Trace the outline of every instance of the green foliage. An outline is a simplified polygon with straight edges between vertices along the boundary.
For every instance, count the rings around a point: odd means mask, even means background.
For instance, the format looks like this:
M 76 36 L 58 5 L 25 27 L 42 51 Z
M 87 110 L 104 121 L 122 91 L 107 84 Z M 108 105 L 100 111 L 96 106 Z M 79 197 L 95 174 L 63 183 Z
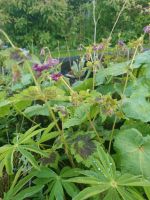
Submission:
M 126 130 L 120 131 L 118 135 L 116 136 L 114 145 L 115 145 L 116 150 L 120 160 L 122 169 L 130 173 L 138 175 L 140 174 L 142 175 L 148 179 L 150 179 L 149 170 L 149 156 L 150 150 L 149 146 L 150 140 L 150 136 L 148 135 L 145 137 L 143 137 L 141 133 L 137 130 L 135 129 L 128 129 Z M 122 147 L 121 142 L 122 140 L 124 144 Z
M 1 10 L 1 14 L 5 21 L 3 21 L 3 25 L 6 30 L 9 30 L 10 34 L 13 38 L 13 40 L 22 45 L 22 46 L 26 46 L 28 45 L 31 47 L 33 44 L 37 46 L 46 46 L 48 42 L 52 46 L 57 46 L 57 40 L 61 40 L 63 39 L 65 35 L 65 30 L 63 27 L 67 26 L 65 21 L 66 17 L 67 4 L 65 0 L 57 1 L 52 0 L 54 1 L 47 0 L 49 1 L 35 0 L 20 0 L 22 1 L 14 0 L 9 2 L 6 7 L 5 1 L 0 0 L 0 4 Z M 6 15 L 4 14 L 7 13 Z M 15 36 L 14 34 L 15 31 Z
M 82 177 L 72 178 L 67 181 L 78 183 L 82 183 L 90 185 L 92 185 L 86 188 L 77 195 L 73 200 L 83 200 L 99 194 L 104 193 L 104 199 L 106 200 L 115 199 L 113 200 L 130 199 L 135 199 L 140 200 L 138 199 L 144 200 L 140 194 L 131 187 L 136 186 L 149 186 L 149 181 L 145 180 L 138 176 L 134 176 L 130 174 L 125 174 L 124 172 L 123 176 L 120 172 L 116 171 L 115 163 L 114 162 L 110 156 L 104 152 L 104 151 L 101 147 L 97 149 L 98 155 L 98 157 L 93 157 L 92 163 L 93 169 L 89 171 L 83 171 L 82 174 L 86 176 Z
M 150 93 L 150 50 L 143 51 L 143 44 L 146 34 L 130 42 L 112 47 L 112 43 L 117 39 L 122 25 L 128 28 L 127 19 L 142 19 L 143 15 L 138 9 L 143 9 L 148 2 L 139 0 L 140 7 L 133 1 L 127 1 L 125 10 L 115 30 L 113 39 L 102 39 L 102 50 L 95 50 L 96 46 L 85 47 L 85 54 L 79 62 L 73 63 L 67 75 L 61 75 L 61 62 L 52 58 L 48 47 L 42 49 L 40 58 L 22 49 L 17 48 L 8 37 L 6 33 L 0 30 L 12 47 L 5 49 L 0 42 L 0 86 L 0 199 L 9 200 L 29 199 L 38 200 L 44 199 L 57 200 L 82 200 L 86 199 L 93 200 L 143 200 L 150 199 L 150 175 L 149 171 L 150 139 L 149 133 L 150 129 L 149 123 L 150 119 L 149 101 Z M 72 46 L 76 46 L 77 43 L 88 43 L 91 39 L 93 28 L 91 1 L 85 2 L 81 0 L 81 7 L 76 4 L 80 1 L 28 0 L 13 0 L 6 5 L 4 1 L 0 0 L 0 15 L 4 15 L 2 9 L 6 10 L 7 16 L 2 18 L 9 21 L 0 22 L 13 36 L 18 43 L 39 46 L 43 45 L 50 46 L 51 39 L 64 40 L 71 40 Z M 96 12 L 96 17 L 101 17 L 97 22 L 97 31 L 103 30 L 103 34 L 107 37 L 115 19 L 122 6 L 122 0 L 108 1 L 97 1 Z M 133 24 L 137 32 L 129 32 L 126 42 L 134 34 L 135 39 L 147 21 L 147 16 L 145 21 L 139 25 Z M 87 23 L 84 36 L 83 31 L 82 20 L 86 17 Z M 134 6 L 136 12 L 131 12 Z M 108 26 L 103 26 L 107 20 Z M 119 39 L 124 35 L 120 34 Z M 84 40 L 85 35 L 88 41 Z
M 75 185 L 75 184 L 70 182 L 66 182 L 67 179 L 71 177 L 77 176 L 79 174 L 78 169 L 71 169 L 70 167 L 66 167 L 61 170 L 60 173 L 60 174 L 55 173 L 55 172 L 48 168 L 42 167 L 39 174 L 37 174 L 37 178 L 34 182 L 38 185 L 47 185 L 48 189 L 45 192 L 47 196 L 48 194 L 48 198 L 52 200 L 57 199 L 63 200 L 65 195 L 64 190 L 70 197 L 74 198 L 73 197 L 78 194 L 79 190 Z
M 16 43 L 22 46 L 28 46 L 32 51 L 34 46 L 39 47 L 48 46 L 53 49 L 58 47 L 58 41 L 63 50 L 67 43 L 63 40 L 67 40 L 67 42 L 71 47 L 75 47 L 82 43 L 88 44 L 93 41 L 93 28 L 94 28 L 92 16 L 93 15 L 92 8 L 92 1 L 76 1 L 69 0 L 71 1 L 62 0 L 58 1 L 52 0 L 15 0 L 11 1 L 6 5 L 4 0 L 0 0 L 0 15 L 1 19 L 0 26 L 4 28 L 10 35 Z M 143 27 L 149 23 L 150 18 L 148 14 L 148 6 L 149 0 L 132 0 L 127 2 L 126 8 L 124 11 L 116 29 L 114 35 L 114 41 L 118 40 L 118 37 L 128 41 L 132 38 L 137 38 L 140 34 Z M 100 1 L 96 0 L 96 18 L 99 18 L 97 25 L 97 40 L 99 41 L 103 38 L 108 37 L 109 33 L 111 30 L 119 12 L 123 5 L 122 0 L 116 0 L 110 1 L 104 0 Z
M 22 168 L 20 168 L 18 172 L 17 172 L 15 177 L 10 188 L 8 192 L 4 194 L 4 200 L 10 200 L 14 199 L 15 200 L 19 199 L 22 200 L 33 195 L 41 190 L 43 186 L 42 185 L 32 186 L 28 188 L 24 189 L 22 188 L 34 177 L 34 173 L 31 172 L 30 174 L 24 177 L 20 180 L 18 182 L 19 177 L 21 174 L 21 172 Z
M 34 167 L 38 169 L 39 169 L 38 164 L 34 157 L 30 152 L 38 154 L 42 156 L 47 156 L 47 154 L 40 149 L 36 144 L 32 138 L 33 137 L 40 133 L 43 129 L 34 130 L 38 127 L 36 126 L 34 126 L 25 133 L 24 134 L 20 134 L 18 133 L 16 137 L 13 140 L 13 144 L 8 144 L 1 147 L 0 148 L 0 176 L 2 176 L 3 172 L 3 168 L 5 167 L 8 174 L 13 174 L 14 164 L 14 157 L 18 156 L 17 155 L 24 160 L 25 159 Z

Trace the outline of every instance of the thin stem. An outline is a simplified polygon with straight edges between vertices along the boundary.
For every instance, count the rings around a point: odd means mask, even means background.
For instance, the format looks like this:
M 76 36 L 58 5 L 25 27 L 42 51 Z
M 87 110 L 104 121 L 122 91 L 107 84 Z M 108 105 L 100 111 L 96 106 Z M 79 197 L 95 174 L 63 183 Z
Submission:
M 129 69 L 132 69 L 132 67 L 135 57 L 136 56 L 139 45 L 137 45 L 137 46 L 134 53 L 133 57 L 129 66 Z M 129 72 L 127 72 L 127 74 L 124 87 L 123 89 L 123 93 L 122 96 L 124 96 L 127 85 L 129 77 Z
M 101 142 L 101 139 L 98 132 L 97 131 L 95 126 L 92 120 L 91 119 L 90 115 L 88 113 L 87 116 L 91 126 L 96 134 L 98 141 Z
M 13 106 L 18 113 L 27 119 L 32 122 L 32 123 L 37 125 L 38 124 L 23 113 L 23 112 L 14 105 Z
M 117 119 L 116 115 L 115 118 L 112 128 L 112 130 L 110 138 L 108 152 L 110 153 L 112 143 L 114 132 Z
M 65 139 L 64 134 L 63 121 L 64 123 L 63 116 L 62 118 L 62 139 L 64 144 L 65 150 L 66 155 L 67 155 L 72 166 L 72 167 L 76 167 L 75 166 L 73 159 L 69 150 L 68 144 Z
M 101 61 L 104 55 L 105 50 L 107 46 L 107 44 L 111 39 L 111 37 L 119 20 L 121 15 L 125 8 L 125 6 L 127 2 L 126 0 L 125 1 L 122 8 L 119 13 L 113 26 L 108 38 L 105 46 L 104 47 L 103 51 L 101 55 L 100 61 Z
M 119 13 L 116 20 L 110 33 L 109 38 L 111 38 L 113 32 L 119 20 L 121 15 L 125 8 L 127 1 L 125 0 L 125 1 L 122 8 Z
M 13 43 L 5 32 L 1 29 L 0 30 L 0 31 L 4 36 L 10 44 L 12 47 L 12 48 L 17 49 L 15 45 Z
M 71 93 L 74 93 L 73 89 L 69 86 L 69 84 L 65 81 L 63 77 L 61 77 L 62 82 L 65 84 Z
M 95 77 L 96 73 L 95 70 L 95 66 L 93 64 L 93 91 L 95 87 Z
M 96 12 L 95 14 L 96 10 L 96 2 L 97 1 L 93 0 L 93 14 L 94 28 L 94 46 L 96 43 L 97 29 L 97 25 L 96 16 Z

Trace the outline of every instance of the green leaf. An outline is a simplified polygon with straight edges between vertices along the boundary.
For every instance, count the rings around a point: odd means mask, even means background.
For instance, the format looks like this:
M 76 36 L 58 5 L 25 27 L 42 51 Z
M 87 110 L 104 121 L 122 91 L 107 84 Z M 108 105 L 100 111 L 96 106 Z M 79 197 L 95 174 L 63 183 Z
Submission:
M 146 180 L 144 180 L 141 176 L 137 176 L 129 174 L 123 174 L 122 176 L 117 179 L 117 182 L 119 186 L 150 186 L 150 182 Z
M 141 96 L 133 96 L 129 98 L 128 98 L 123 101 L 123 104 L 122 108 L 125 114 L 128 118 L 131 118 L 141 120 L 141 121 L 146 122 L 150 121 L 150 103 L 146 101 L 145 97 Z
M 150 50 L 148 51 L 144 51 L 146 52 L 141 53 L 135 57 L 135 64 L 150 64 L 150 58 L 149 60 L 150 56 Z
M 140 174 L 144 176 L 146 178 L 150 180 L 150 175 L 149 171 L 150 167 L 150 136 L 144 137 L 142 135 L 138 130 L 134 129 L 126 129 L 128 130 L 124 130 L 120 131 L 118 135 L 116 136 L 114 146 L 115 144 L 115 148 L 120 157 L 122 169 L 127 171 L 133 174 L 139 175 Z M 122 146 L 122 142 L 123 140 L 123 144 Z
M 23 200 L 28 197 L 30 197 L 35 194 L 42 190 L 43 186 L 41 185 L 37 185 L 39 186 L 33 186 L 25 189 L 20 192 L 18 192 L 20 193 L 16 195 L 16 196 L 11 199 L 13 200 Z
M 138 192 L 133 189 L 129 188 L 130 189 L 126 189 L 125 187 L 117 187 L 117 190 L 120 195 L 121 196 L 123 200 L 144 200 L 144 199 Z
M 150 200 L 150 187 L 144 187 L 144 190 L 146 195 L 148 199 L 149 200 Z
M 3 117 L 9 114 L 10 113 L 11 103 L 9 100 L 4 100 L 0 102 L 0 117 Z
M 29 182 L 35 175 L 35 173 L 30 172 L 30 173 L 21 179 L 19 181 L 15 186 L 13 189 L 13 194 L 15 195 Z
M 52 170 L 47 167 L 40 167 L 40 172 L 35 175 L 39 178 L 48 178 L 48 179 L 52 178 L 56 178 L 57 176 L 57 174 Z
M 39 126 L 37 125 L 31 128 L 26 132 L 22 135 L 20 136 L 19 140 L 19 144 L 25 143 L 29 140 L 34 136 L 38 134 L 42 131 L 44 130 L 44 128 L 42 129 L 34 130 Z
M 5 159 L 5 164 L 6 170 L 9 175 L 13 174 L 13 162 L 14 148 L 13 147 L 11 148 L 10 149 L 7 153 Z
M 111 76 L 117 76 L 127 73 L 127 72 L 129 68 L 130 63 L 128 60 L 127 62 L 119 63 L 114 63 L 110 64 L 107 68 L 101 68 L 96 75 L 96 85 L 99 85 L 103 83 L 106 77 Z M 140 64 L 138 63 L 134 64 L 133 63 L 132 68 L 139 68 L 140 66 Z
M 138 131 L 142 133 L 143 136 L 148 136 L 146 135 L 150 134 L 150 125 L 147 123 L 142 122 L 138 120 L 126 120 L 124 124 L 122 125 L 124 126 L 121 126 L 122 131 L 124 129 L 129 129 L 134 128 L 138 130 Z
M 27 162 L 30 162 L 32 166 L 38 170 L 39 170 L 39 167 L 37 162 L 32 154 L 24 149 L 20 146 L 18 148 L 18 152 L 19 150 L 21 154 L 25 157 L 27 157 L 25 158 L 29 161 Z
M 43 133 L 43 135 L 50 133 L 54 126 L 56 125 L 57 119 L 56 122 L 54 122 L 50 123 L 48 127 L 46 128 L 45 129 Z
M 92 89 L 93 85 L 93 78 L 89 78 L 89 79 L 82 81 L 78 81 L 73 85 L 73 89 L 76 91 L 78 91 L 78 92 L 82 90 Z
M 76 118 L 70 118 L 72 119 L 67 119 L 64 123 L 64 128 L 69 128 L 73 126 L 80 125 L 82 123 L 80 119 Z
M 40 144 L 52 139 L 60 135 L 60 133 L 58 131 L 54 131 L 54 132 L 47 133 L 43 133 L 41 137 L 38 141 L 37 143 Z
M 62 185 L 60 180 L 57 180 L 55 183 L 54 188 L 54 192 L 56 200 L 64 200 L 64 194 Z
M 43 151 L 36 146 L 34 145 L 21 145 L 22 148 L 29 151 L 34 152 L 42 156 L 47 157 L 48 157 L 48 154 Z
M 87 117 L 87 115 L 90 111 L 90 104 L 86 103 L 87 104 L 83 104 L 75 109 L 74 115 L 69 119 L 67 119 L 64 123 L 64 128 L 68 128 L 72 126 L 79 125 L 86 121 Z
M 49 116 L 49 112 L 46 106 L 47 105 L 40 105 L 36 104 L 38 105 L 31 106 L 27 108 L 26 109 L 24 112 L 25 115 L 29 117 L 37 116 L 41 115 L 42 116 Z
M 103 186 L 103 182 L 98 179 L 99 178 L 93 177 L 74 177 L 76 178 L 71 178 L 65 181 L 66 182 L 71 182 L 85 184 L 92 184 L 90 185 L 94 184 L 92 185 L 97 184 L 102 184 Z
M 74 197 L 79 193 L 79 190 L 76 185 L 72 183 L 62 182 L 62 184 L 65 190 L 69 196 L 73 198 Z
M 116 189 L 113 188 L 109 190 L 104 198 L 104 200 L 121 200 L 121 199 Z
M 96 186 L 88 187 L 86 188 L 82 191 L 76 196 L 72 199 L 74 200 L 82 200 L 87 199 L 93 196 L 101 193 L 107 190 L 108 190 L 109 186 L 107 185 L 99 185 L 101 186 Z

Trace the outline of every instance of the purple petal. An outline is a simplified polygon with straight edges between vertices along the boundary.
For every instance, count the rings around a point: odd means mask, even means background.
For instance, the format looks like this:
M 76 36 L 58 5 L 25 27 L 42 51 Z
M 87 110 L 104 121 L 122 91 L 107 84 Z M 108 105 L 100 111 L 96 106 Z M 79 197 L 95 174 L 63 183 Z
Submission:
M 56 59 L 49 58 L 47 63 L 49 64 L 49 67 L 56 65 L 60 64 L 59 63 L 59 61 L 60 60 Z
M 58 79 L 63 75 L 60 73 L 55 73 L 51 74 L 51 76 L 52 80 L 56 81 L 60 80 Z
M 144 33 L 146 33 L 150 34 L 150 25 L 149 24 L 148 26 L 144 27 L 143 31 L 144 29 Z
M 95 45 L 93 46 L 93 50 L 96 51 L 103 50 L 104 48 L 104 44 L 100 43 L 101 44 Z
M 120 46 L 124 46 L 125 45 L 124 41 L 120 40 L 118 42 L 119 47 Z

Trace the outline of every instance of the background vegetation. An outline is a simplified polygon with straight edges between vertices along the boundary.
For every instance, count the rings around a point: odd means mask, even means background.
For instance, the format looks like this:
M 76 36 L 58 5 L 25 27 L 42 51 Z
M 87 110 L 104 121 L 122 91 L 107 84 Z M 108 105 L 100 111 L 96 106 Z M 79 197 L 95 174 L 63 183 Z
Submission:
M 0 0 L 1 27 L 0 32 L 1 36 L 0 47 L 0 200 L 122 200 L 150 200 L 150 64 L 150 51 L 148 47 L 150 43 L 149 5 L 147 0 L 125 0 L 127 1 L 117 0 L 68 1 L 62 0 L 12 0 L 8 2 Z M 51 56 L 51 49 L 60 53 L 59 49 L 69 51 L 72 47 L 79 56 L 59 59 Z M 83 48 L 83 51 L 77 50 L 78 46 Z M 41 54 L 34 54 L 36 49 Z M 31 52 L 22 47 L 29 48 Z
M 93 39 L 93 31 L 94 25 L 92 15 L 93 15 L 92 8 L 91 3 L 92 5 L 92 0 L 58 0 L 60 1 L 52 0 L 12 0 L 7 2 L 7 5 L 5 0 L 0 0 L 0 27 L 10 34 L 9 35 L 17 45 L 28 48 L 48 46 L 52 51 L 59 46 L 60 49 L 66 49 L 66 45 L 71 48 L 75 48 L 81 43 L 86 45 L 92 43 Z M 141 33 L 141 31 L 145 25 L 149 24 L 150 19 L 149 10 L 149 0 L 128 0 L 128 3 L 123 13 L 115 30 L 113 38 L 113 43 L 120 37 L 126 41 L 137 38 Z M 99 41 L 103 38 L 107 38 L 111 30 L 116 19 L 118 13 L 122 7 L 124 1 L 120 0 L 96 0 L 96 15 L 98 19 L 97 28 L 97 41 Z

